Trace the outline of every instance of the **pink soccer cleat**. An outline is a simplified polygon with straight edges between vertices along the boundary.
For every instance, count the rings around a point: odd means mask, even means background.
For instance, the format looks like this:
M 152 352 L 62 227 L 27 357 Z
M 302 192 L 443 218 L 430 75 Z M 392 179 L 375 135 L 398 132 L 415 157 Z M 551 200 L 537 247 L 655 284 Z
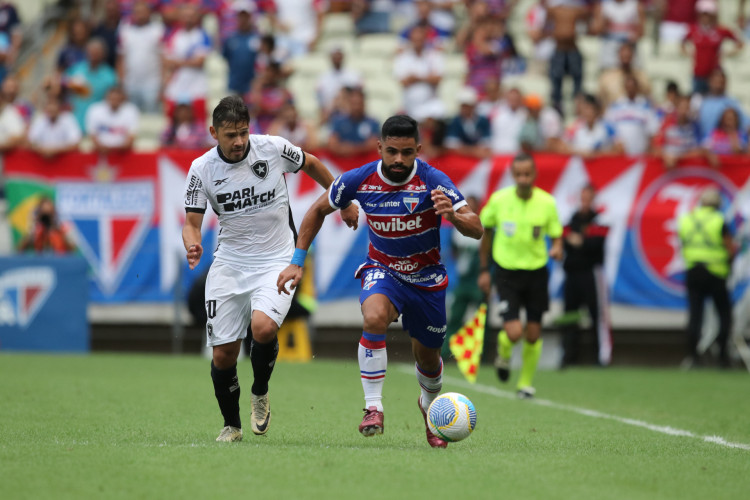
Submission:
M 365 414 L 359 427 L 359 432 L 363 435 L 367 437 L 377 434 L 382 434 L 384 429 L 384 413 L 380 411 L 379 412 L 375 406 L 371 406 L 363 410 Z
M 426 434 L 427 440 L 431 447 L 436 448 L 447 448 L 448 443 L 436 436 L 431 432 L 427 423 L 427 417 L 426 413 L 422 407 L 421 402 L 421 395 L 418 399 L 418 405 L 424 419 L 426 430 Z

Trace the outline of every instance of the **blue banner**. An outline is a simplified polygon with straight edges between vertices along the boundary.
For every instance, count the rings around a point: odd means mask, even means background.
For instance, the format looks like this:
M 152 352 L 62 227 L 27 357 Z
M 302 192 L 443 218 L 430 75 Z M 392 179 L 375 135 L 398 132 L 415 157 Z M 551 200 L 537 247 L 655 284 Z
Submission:
M 90 351 L 89 328 L 86 316 L 89 290 L 88 269 L 86 259 L 79 257 L 29 257 L 0 258 L 0 350 L 23 350 L 85 352 Z

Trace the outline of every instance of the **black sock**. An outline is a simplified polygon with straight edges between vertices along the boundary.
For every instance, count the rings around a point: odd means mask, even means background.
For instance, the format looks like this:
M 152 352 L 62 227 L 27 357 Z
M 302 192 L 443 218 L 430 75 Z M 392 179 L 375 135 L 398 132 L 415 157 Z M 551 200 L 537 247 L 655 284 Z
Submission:
M 251 390 L 254 395 L 265 395 L 268 391 L 268 383 L 271 377 L 279 349 L 278 341 L 275 337 L 272 342 L 261 344 L 252 339 L 251 345 L 250 356 L 254 374 L 254 381 Z
M 237 375 L 236 364 L 230 368 L 225 370 L 219 370 L 211 361 L 211 379 L 212 377 L 216 397 L 222 414 L 224 418 L 224 426 L 231 426 L 241 428 L 240 412 L 239 408 L 240 394 L 240 387 Z

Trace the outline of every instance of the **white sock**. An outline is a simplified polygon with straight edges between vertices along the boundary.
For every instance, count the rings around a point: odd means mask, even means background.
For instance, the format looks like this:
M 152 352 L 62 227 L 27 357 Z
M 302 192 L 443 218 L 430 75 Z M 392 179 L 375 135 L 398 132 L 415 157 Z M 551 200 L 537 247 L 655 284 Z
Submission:
M 364 392 L 365 402 L 365 407 L 375 406 L 378 411 L 383 411 L 382 398 L 382 392 L 387 365 L 387 355 L 385 345 L 385 334 L 371 334 L 367 332 L 363 332 L 358 348 L 358 357 L 360 369 L 361 380 Z
M 415 368 L 417 379 L 420 385 L 421 391 L 421 403 L 422 407 L 426 412 L 430 404 L 439 394 L 442 388 L 442 383 L 443 363 L 441 358 L 439 370 L 435 372 L 427 372 L 421 369 L 418 364 L 415 364 Z

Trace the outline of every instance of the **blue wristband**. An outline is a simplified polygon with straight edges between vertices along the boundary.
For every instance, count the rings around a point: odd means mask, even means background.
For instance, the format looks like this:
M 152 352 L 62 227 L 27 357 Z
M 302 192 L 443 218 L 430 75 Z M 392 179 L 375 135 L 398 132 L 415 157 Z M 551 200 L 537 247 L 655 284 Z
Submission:
M 291 264 L 296 265 L 300 267 L 304 267 L 304 263 L 308 252 L 299 248 L 295 248 L 295 250 L 291 260 Z

